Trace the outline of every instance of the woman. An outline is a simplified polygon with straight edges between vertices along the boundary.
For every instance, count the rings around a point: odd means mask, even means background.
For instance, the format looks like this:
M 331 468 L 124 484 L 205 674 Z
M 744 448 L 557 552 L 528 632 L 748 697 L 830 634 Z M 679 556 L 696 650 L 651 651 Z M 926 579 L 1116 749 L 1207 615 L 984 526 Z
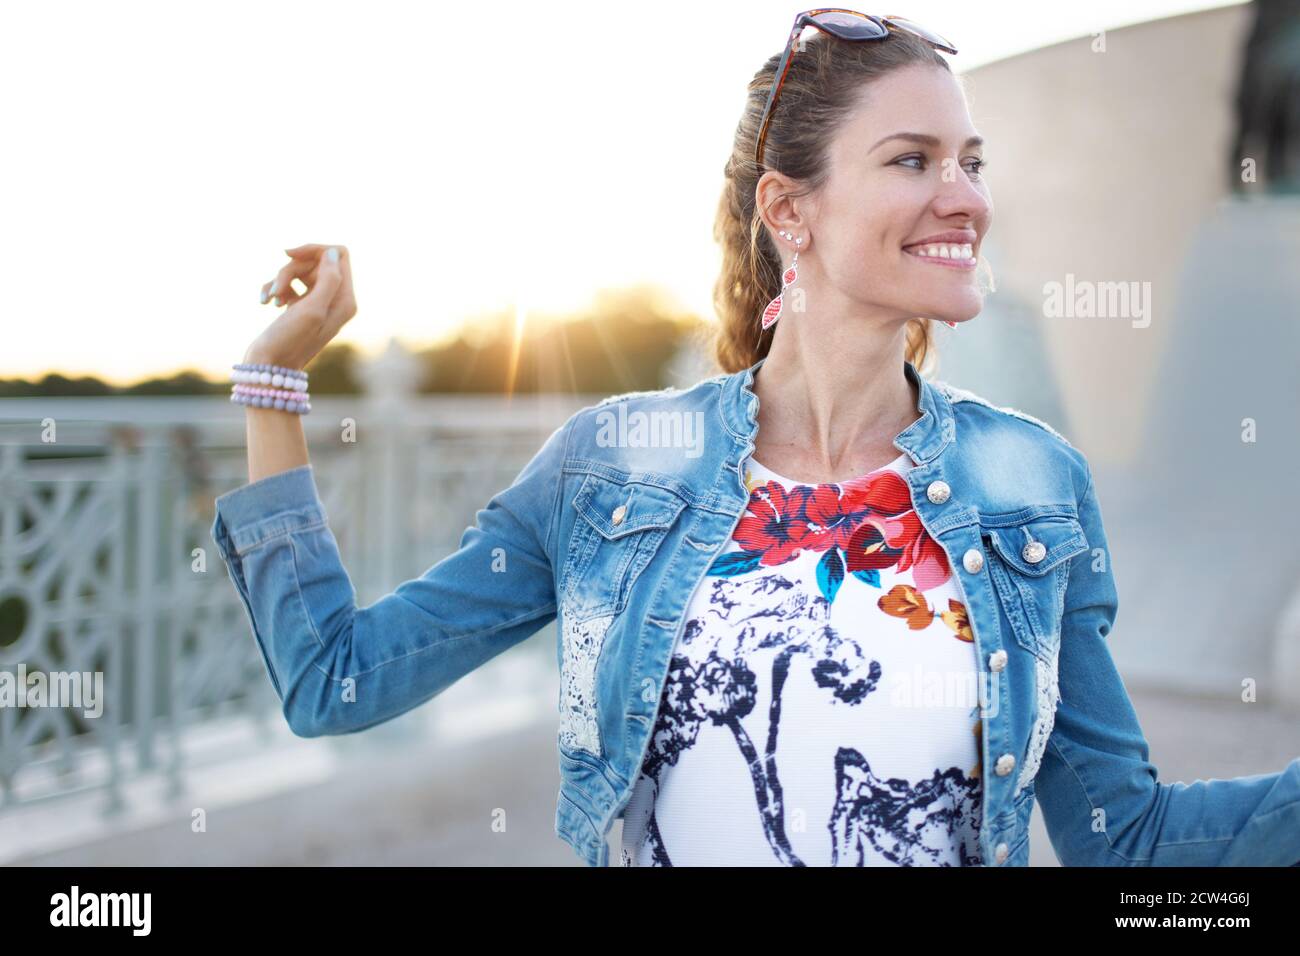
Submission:
M 300 246 L 263 295 L 289 306 L 249 349 L 239 388 L 248 402 L 249 485 L 218 498 L 213 536 L 238 589 L 289 723 L 301 736 L 357 732 L 405 712 L 558 618 L 561 682 L 557 834 L 591 865 L 609 865 L 608 829 L 623 817 L 623 864 L 1026 865 L 1031 807 L 1039 800 L 1054 848 L 1065 865 L 1295 864 L 1300 858 L 1300 758 L 1279 773 L 1187 784 L 1161 782 L 1106 644 L 1118 604 L 1096 490 L 1085 457 L 1045 423 L 920 375 L 935 320 L 957 326 L 981 310 L 975 263 L 992 214 L 980 147 L 960 86 L 938 51 L 952 46 L 915 25 L 842 12 L 798 18 L 786 49 L 756 74 L 736 136 L 716 225 L 725 261 L 717 286 L 720 374 L 689 389 L 619 395 L 572 415 L 466 531 L 456 552 L 369 607 L 358 609 L 313 479 L 300 422 L 302 369 L 356 311 L 346 249 Z M 818 28 L 802 47 L 792 45 L 809 23 Z

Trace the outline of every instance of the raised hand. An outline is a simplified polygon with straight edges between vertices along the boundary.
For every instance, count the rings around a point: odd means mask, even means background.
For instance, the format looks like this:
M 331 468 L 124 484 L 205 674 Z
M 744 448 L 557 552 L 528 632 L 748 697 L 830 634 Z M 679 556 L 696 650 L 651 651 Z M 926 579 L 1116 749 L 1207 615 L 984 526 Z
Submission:
M 279 270 L 274 280 L 263 284 L 261 302 L 287 307 L 250 345 L 243 359 L 247 362 L 269 363 L 300 369 L 324 349 L 356 312 L 349 253 L 343 245 L 308 244 L 284 250 L 291 260 Z M 308 288 L 300 295 L 290 283 L 296 278 Z

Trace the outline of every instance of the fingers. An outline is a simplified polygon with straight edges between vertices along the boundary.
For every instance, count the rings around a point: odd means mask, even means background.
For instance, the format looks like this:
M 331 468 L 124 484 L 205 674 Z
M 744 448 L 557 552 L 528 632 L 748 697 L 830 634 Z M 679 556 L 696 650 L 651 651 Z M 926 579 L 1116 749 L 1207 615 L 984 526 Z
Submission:
M 302 295 L 293 288 L 292 281 L 298 278 L 309 290 L 314 283 L 317 264 L 315 260 L 295 259 L 280 269 L 273 281 L 264 284 L 261 291 L 261 300 L 263 304 L 273 301 L 276 306 L 287 305 L 298 300 Z
M 337 258 L 327 253 L 322 255 L 315 268 L 314 279 L 303 299 L 306 303 L 319 307 L 322 315 L 328 312 L 329 306 L 343 281 L 341 249 Z M 333 249 L 338 247 L 328 247 Z
M 314 281 L 315 271 L 321 258 L 327 249 L 334 248 L 338 250 L 342 266 L 344 285 L 350 294 L 350 269 L 346 245 L 310 243 L 283 250 L 293 260 L 290 265 L 285 267 L 277 278 L 263 287 L 263 304 L 279 295 L 281 300 L 275 304 L 290 304 L 302 297 L 291 289 L 287 282 L 293 277 L 304 278 L 303 266 L 307 267 L 310 278 L 306 283 L 310 287 Z M 288 275 L 285 270 L 291 270 Z
M 352 283 L 350 257 L 346 246 L 335 244 L 313 244 L 284 249 L 292 259 L 280 272 L 274 281 L 263 286 L 262 302 L 274 301 L 276 305 L 290 305 L 302 301 L 307 310 L 320 309 L 322 314 L 330 316 L 341 325 L 355 314 L 356 306 Z M 308 287 L 304 293 L 299 293 L 289 284 L 296 277 Z M 337 258 L 329 258 L 331 251 Z
M 315 276 L 311 272 L 303 276 L 291 275 L 288 279 L 282 278 L 283 271 L 276 279 L 263 284 L 261 288 L 260 298 L 261 304 L 273 304 L 278 307 L 291 304 L 299 300 L 303 294 L 297 291 L 292 284 L 292 279 L 300 279 L 309 290 Z
M 337 248 L 342 256 L 346 256 L 347 252 L 346 247 L 340 244 L 307 244 L 284 250 L 286 254 L 294 258 L 319 258 L 325 249 L 332 247 Z
M 310 286 L 297 277 L 292 277 L 285 287 L 281 289 L 278 285 L 274 301 L 277 306 L 288 306 L 300 300 L 306 293 Z M 312 274 L 306 277 L 308 282 L 314 283 L 316 277 Z M 293 286 L 295 281 L 300 283 L 303 287 L 302 292 Z

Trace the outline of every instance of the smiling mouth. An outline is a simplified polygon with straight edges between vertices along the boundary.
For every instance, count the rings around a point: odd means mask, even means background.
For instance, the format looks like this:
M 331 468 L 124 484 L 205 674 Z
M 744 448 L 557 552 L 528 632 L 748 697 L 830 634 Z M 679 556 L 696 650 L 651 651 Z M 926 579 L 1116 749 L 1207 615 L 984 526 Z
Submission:
M 959 269 L 973 269 L 977 263 L 977 259 L 973 254 L 973 244 L 934 243 L 904 247 L 904 252 L 921 261 L 936 265 Z

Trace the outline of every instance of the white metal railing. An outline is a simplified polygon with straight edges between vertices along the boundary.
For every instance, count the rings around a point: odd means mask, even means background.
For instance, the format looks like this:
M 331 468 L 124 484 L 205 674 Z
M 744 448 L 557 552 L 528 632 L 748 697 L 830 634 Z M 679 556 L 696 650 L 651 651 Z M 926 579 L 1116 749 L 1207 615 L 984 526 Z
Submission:
M 107 814 L 123 811 L 127 783 L 145 773 L 162 773 L 170 793 L 182 791 L 186 764 L 186 735 L 231 719 L 251 722 L 269 740 L 271 723 L 283 720 L 241 603 L 210 537 L 214 497 L 247 482 L 243 409 L 221 396 L 176 398 L 26 399 L 0 401 L 0 672 L 100 672 L 103 676 L 103 714 L 93 718 L 71 707 L 0 707 L 0 811 L 93 789 L 104 792 Z M 432 397 L 414 395 L 408 355 L 393 347 L 372 366 L 363 397 L 316 397 L 305 423 L 317 483 L 360 605 L 368 605 L 455 549 L 465 528 L 494 491 L 506 487 L 554 428 L 598 396 Z

